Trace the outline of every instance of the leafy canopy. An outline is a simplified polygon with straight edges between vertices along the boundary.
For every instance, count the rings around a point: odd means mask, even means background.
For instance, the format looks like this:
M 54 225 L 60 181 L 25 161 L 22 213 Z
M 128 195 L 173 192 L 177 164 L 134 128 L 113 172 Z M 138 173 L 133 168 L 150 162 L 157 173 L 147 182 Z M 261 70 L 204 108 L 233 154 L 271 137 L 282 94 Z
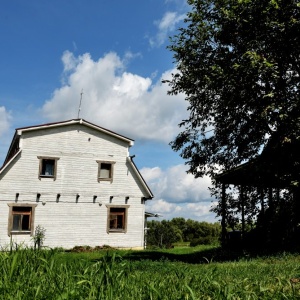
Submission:
M 299 102 L 300 46 L 300 4 L 297 0 L 187 0 L 192 9 L 187 15 L 185 20 L 186 26 L 180 28 L 178 34 L 172 37 L 168 48 L 173 52 L 178 71 L 169 82 L 170 89 L 169 94 L 185 93 L 189 106 L 189 118 L 180 124 L 182 131 L 170 145 L 176 151 L 181 151 L 181 155 L 190 167 L 189 171 L 197 177 L 207 174 L 213 175 L 217 167 L 228 169 L 252 158 L 256 157 L 274 134 L 281 144 L 299 138 L 300 108 Z

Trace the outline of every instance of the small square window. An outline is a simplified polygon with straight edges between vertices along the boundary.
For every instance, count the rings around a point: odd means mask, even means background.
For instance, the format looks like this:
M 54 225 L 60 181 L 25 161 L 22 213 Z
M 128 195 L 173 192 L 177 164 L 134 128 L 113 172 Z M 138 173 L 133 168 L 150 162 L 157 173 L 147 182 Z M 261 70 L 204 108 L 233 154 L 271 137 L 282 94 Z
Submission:
M 100 172 L 99 177 L 105 179 L 113 178 L 112 177 L 112 165 L 108 163 L 102 163 L 100 168 Z
M 114 166 L 115 162 L 103 161 L 97 161 L 98 165 L 98 182 L 103 181 L 108 181 L 112 182 L 113 180 L 113 174 Z
M 54 180 L 56 179 L 57 161 L 59 158 L 42 157 L 38 157 L 40 161 L 39 172 L 39 179 L 44 178 L 53 178 Z
M 32 235 L 33 231 L 34 221 L 34 210 L 36 206 L 37 205 L 25 205 L 9 204 L 9 209 L 8 230 L 8 235 L 15 234 L 28 234 Z
M 54 170 L 55 164 L 55 160 L 49 159 L 43 159 L 42 162 L 42 167 L 41 174 L 39 175 L 44 176 L 54 176 Z
M 119 232 L 126 233 L 127 229 L 127 211 L 129 206 L 127 205 L 128 206 L 116 207 L 112 207 L 108 206 L 108 217 L 107 232 Z

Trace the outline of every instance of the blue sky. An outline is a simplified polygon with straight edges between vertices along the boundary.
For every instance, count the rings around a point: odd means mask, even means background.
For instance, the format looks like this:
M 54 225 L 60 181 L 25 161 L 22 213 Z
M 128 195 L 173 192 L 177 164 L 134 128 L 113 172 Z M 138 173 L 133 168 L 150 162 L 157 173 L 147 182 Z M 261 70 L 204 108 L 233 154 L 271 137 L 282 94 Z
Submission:
M 162 79 L 168 79 L 176 67 L 173 63 L 172 53 L 166 49 L 170 36 L 174 35 L 180 26 L 184 26 L 183 19 L 189 8 L 184 0 L 129 0 L 125 1 L 109 0 L 54 0 L 50 1 L 42 0 L 2 0 L 0 12 L 0 33 L 1 41 L 0 54 L 0 160 L 3 161 L 14 133 L 14 128 L 77 118 L 81 90 L 83 94 L 80 117 L 98 125 L 117 132 L 135 140 L 131 153 L 136 155 L 135 162 L 155 195 L 154 199 L 147 204 L 147 211 L 159 213 L 165 218 L 181 217 L 212 222 L 216 221 L 215 216 L 209 212 L 212 202 L 207 188 L 210 184 L 209 178 L 194 179 L 192 175 L 186 173 L 187 168 L 178 153 L 173 152 L 168 144 L 179 133 L 178 123 L 187 116 L 187 104 L 183 95 L 167 96 L 168 86 L 160 83 Z

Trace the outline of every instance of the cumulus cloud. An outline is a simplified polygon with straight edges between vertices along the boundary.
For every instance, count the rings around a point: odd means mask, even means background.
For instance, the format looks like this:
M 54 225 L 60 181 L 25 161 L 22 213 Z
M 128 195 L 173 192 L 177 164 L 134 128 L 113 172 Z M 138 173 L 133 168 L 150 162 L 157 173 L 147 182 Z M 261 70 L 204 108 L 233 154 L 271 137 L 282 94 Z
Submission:
M 155 21 L 155 25 L 156 25 L 158 30 L 156 36 L 149 39 L 149 42 L 152 47 L 158 47 L 162 45 L 167 39 L 170 33 L 175 30 L 179 22 L 183 21 L 186 16 L 185 14 L 179 14 L 176 12 L 166 12 L 162 18 L 163 19 Z
M 170 203 L 162 199 L 158 199 L 158 200 L 151 202 L 150 207 L 151 205 L 151 210 L 155 212 L 159 212 L 159 214 L 169 213 L 173 213 L 175 211 L 180 211 L 181 209 L 180 207 L 172 203 Z
M 69 51 L 65 51 L 64 55 L 62 56 L 62 60 L 64 67 L 64 72 L 70 71 L 74 69 L 76 67 L 77 61 L 77 60 L 73 53 Z
M 192 203 L 203 202 L 210 202 L 211 200 L 210 193 L 208 189 L 211 183 L 210 178 L 206 176 L 202 178 L 194 178 L 194 176 L 186 173 L 187 167 L 182 164 L 173 166 L 164 171 L 158 167 L 150 168 L 142 168 L 141 172 L 143 176 L 149 185 L 153 192 L 157 198 L 161 198 L 166 200 L 170 203 L 181 203 L 188 202 Z
M 97 60 L 93 60 L 89 53 L 77 56 L 67 50 L 63 55 L 62 60 L 64 68 L 61 87 L 55 90 L 52 97 L 43 104 L 42 111 L 45 116 L 52 121 L 58 121 L 77 117 L 81 90 L 83 89 L 83 96 L 80 117 L 134 139 L 168 142 L 179 132 L 178 123 L 187 117 L 187 106 L 184 95 L 167 96 L 168 86 L 161 84 L 161 79 L 170 79 L 175 70 L 170 70 L 166 72 L 155 82 L 152 76 L 144 77 L 127 71 L 127 64 L 130 59 L 134 59 L 134 55 L 128 53 L 122 58 L 112 52 L 106 54 Z M 215 216 L 209 211 L 212 205 L 209 191 L 210 181 L 208 177 L 195 179 L 193 175 L 186 173 L 187 166 L 180 164 L 168 168 L 164 170 L 159 167 L 144 168 L 140 171 L 156 197 L 151 201 L 147 201 L 147 211 L 159 213 L 165 218 L 182 217 L 215 222 Z
M 147 201 L 146 206 L 147 211 L 160 214 L 163 218 L 168 219 L 179 217 L 194 219 L 201 221 L 215 222 L 216 221 L 214 213 L 210 212 L 210 209 L 216 204 L 211 197 L 208 188 L 211 183 L 209 177 L 199 178 L 195 179 L 193 175 L 186 173 L 187 166 L 181 164 L 179 165 L 173 166 L 165 170 L 160 169 L 159 167 L 149 168 L 142 168 L 141 172 L 155 196 L 154 200 Z
M 9 112 L 8 112 L 4 106 L 1 106 L 0 109 L 0 136 L 4 134 L 9 128 L 10 126 L 10 122 L 11 116 Z
M 193 215 L 197 217 L 208 216 L 210 213 L 210 209 L 217 204 L 215 202 L 211 202 L 209 205 L 206 203 L 187 203 L 186 205 L 187 211 L 193 212 L 192 213 Z
M 80 117 L 81 117 L 134 139 L 148 139 L 169 142 L 178 132 L 178 123 L 187 116 L 187 105 L 184 100 L 184 95 L 167 96 L 168 86 L 161 84 L 161 80 L 171 78 L 171 73 L 176 70 L 166 71 L 156 83 L 149 77 L 143 77 L 126 71 L 126 66 L 130 53 L 126 54 L 123 60 L 114 52 L 108 53 L 96 61 L 87 53 L 77 57 L 67 50 L 62 57 L 64 68 L 62 87 L 55 90 L 51 99 L 47 100 L 43 106 L 42 111 L 45 117 L 52 121 L 58 121 L 77 117 L 81 90 L 83 89 L 83 97 Z
M 148 182 L 152 182 L 161 178 L 163 174 L 162 170 L 158 167 L 153 167 L 155 168 L 143 168 L 141 171 L 144 179 Z
M 215 202 L 207 203 L 209 202 L 190 203 L 186 202 L 184 203 L 174 204 L 162 199 L 156 200 L 150 200 L 146 202 L 146 211 L 158 214 L 161 218 L 161 219 L 165 219 L 169 220 L 173 218 L 180 217 L 187 219 L 192 219 L 200 221 L 213 222 L 217 222 L 218 220 L 215 215 L 215 214 L 210 211 L 213 206 L 215 206 Z

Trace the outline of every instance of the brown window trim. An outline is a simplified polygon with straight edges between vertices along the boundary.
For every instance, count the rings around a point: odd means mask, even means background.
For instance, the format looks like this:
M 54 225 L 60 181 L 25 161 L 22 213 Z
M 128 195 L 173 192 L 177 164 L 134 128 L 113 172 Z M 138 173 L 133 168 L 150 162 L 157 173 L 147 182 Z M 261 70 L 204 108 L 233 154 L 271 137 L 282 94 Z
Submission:
M 40 181 L 42 177 L 43 178 L 53 178 L 54 182 L 56 180 L 57 170 L 57 160 L 61 159 L 57 157 L 40 156 L 36 157 L 39 159 L 39 170 L 38 177 Z M 40 174 L 42 173 L 43 164 L 43 160 L 53 160 L 54 162 L 54 168 L 53 175 L 44 175 Z
M 114 170 L 114 164 L 117 162 L 113 161 L 110 161 L 99 160 L 95 161 L 98 163 L 98 171 L 97 178 L 98 182 L 103 181 L 110 181 L 111 183 L 113 182 Z M 100 176 L 101 168 L 101 164 L 107 164 L 111 165 L 110 176 L 109 178 L 101 178 Z
M 15 235 L 24 235 L 29 234 L 27 235 L 33 236 L 34 232 L 34 226 L 35 212 L 35 208 L 37 205 L 38 204 L 19 203 L 10 203 L 6 204 L 9 206 L 8 227 L 8 236 Z M 29 207 L 31 208 L 30 225 L 30 230 L 26 231 L 14 231 L 12 230 L 13 222 L 13 207 Z
M 112 205 L 108 204 L 106 205 L 107 209 L 107 233 L 127 233 L 127 229 L 128 215 L 128 210 L 130 206 L 131 205 Z M 124 224 L 124 229 L 111 229 L 110 226 L 110 214 L 111 216 L 110 209 L 112 208 L 123 208 L 125 209 Z

